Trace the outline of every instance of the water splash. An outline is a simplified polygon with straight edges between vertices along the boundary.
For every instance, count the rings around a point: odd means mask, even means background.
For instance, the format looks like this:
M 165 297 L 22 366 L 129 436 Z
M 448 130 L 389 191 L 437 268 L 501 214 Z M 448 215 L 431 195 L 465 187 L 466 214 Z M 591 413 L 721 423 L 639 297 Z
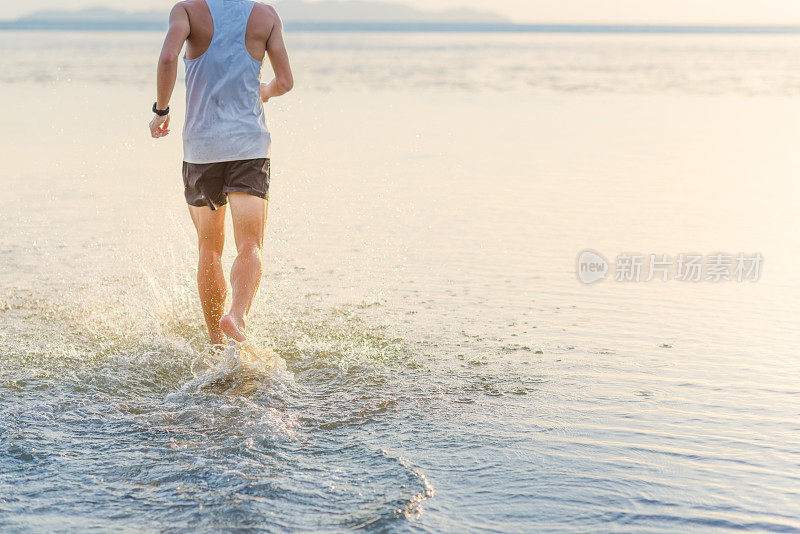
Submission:
M 197 391 L 210 391 L 238 396 L 248 396 L 263 386 L 280 379 L 291 380 L 293 376 L 287 369 L 286 361 L 271 349 L 259 347 L 250 342 L 238 343 L 230 340 L 227 345 L 210 346 L 192 361 L 191 372 L 195 379 L 187 385 L 189 389 Z

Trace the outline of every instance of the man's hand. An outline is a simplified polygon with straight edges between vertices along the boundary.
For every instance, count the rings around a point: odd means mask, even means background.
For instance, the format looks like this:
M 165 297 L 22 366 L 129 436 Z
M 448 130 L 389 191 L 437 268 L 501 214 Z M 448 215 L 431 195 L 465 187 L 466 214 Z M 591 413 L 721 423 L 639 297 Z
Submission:
M 170 130 L 169 129 L 170 119 L 170 115 L 162 116 L 155 115 L 150 124 L 151 134 L 153 138 L 159 138 L 164 137 L 169 134 Z
M 267 103 L 270 99 L 269 88 L 268 84 L 264 83 L 261 83 L 260 92 L 261 99 L 263 103 Z

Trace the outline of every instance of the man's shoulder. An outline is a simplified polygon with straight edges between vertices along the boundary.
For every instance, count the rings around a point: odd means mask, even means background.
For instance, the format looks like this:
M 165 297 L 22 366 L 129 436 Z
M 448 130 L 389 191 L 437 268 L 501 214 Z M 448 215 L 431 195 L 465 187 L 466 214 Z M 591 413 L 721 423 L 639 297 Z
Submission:
M 273 24 L 279 22 L 280 18 L 277 11 L 273 6 L 256 1 L 254 7 L 254 14 L 264 21 Z
M 187 12 L 189 8 L 191 8 L 196 2 L 196 0 L 183 0 L 175 3 L 173 7 L 171 12 L 174 13 L 177 11 L 182 11 Z
M 207 10 L 207 5 L 205 0 L 180 0 L 174 4 L 173 10 L 178 9 L 183 9 L 189 11 L 200 9 Z

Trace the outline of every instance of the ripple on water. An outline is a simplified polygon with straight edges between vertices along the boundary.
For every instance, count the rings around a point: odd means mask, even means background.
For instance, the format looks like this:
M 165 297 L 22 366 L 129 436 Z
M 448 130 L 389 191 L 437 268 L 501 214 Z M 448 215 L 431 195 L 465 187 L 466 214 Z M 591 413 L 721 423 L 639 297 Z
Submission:
M 0 484 L 55 513 L 84 513 L 103 519 L 105 527 L 123 530 L 132 518 L 151 530 L 254 528 L 270 530 L 375 527 L 415 517 L 434 490 L 423 474 L 398 455 L 389 454 L 363 432 L 371 426 L 379 427 L 407 406 L 392 381 L 395 369 L 405 366 L 409 358 L 400 356 L 401 340 L 389 339 L 340 313 L 332 314 L 329 329 L 311 321 L 292 321 L 294 336 L 277 332 L 289 362 L 240 349 L 234 357 L 198 358 L 193 341 L 200 331 L 176 338 L 172 332 L 187 328 L 193 316 L 177 316 L 170 330 L 142 336 L 140 324 L 155 324 L 145 306 L 116 311 L 91 327 L 77 327 L 97 311 L 78 311 L 57 301 L 44 304 L 54 312 L 46 317 L 32 312 L 38 333 L 27 335 L 20 322 L 30 316 L 2 316 L 17 329 L 12 348 L 3 348 L 3 383 L 0 394 L 4 408 L 0 425 Z M 0 510 L 9 510 L 21 525 L 39 515 L 13 499 L 5 499 Z

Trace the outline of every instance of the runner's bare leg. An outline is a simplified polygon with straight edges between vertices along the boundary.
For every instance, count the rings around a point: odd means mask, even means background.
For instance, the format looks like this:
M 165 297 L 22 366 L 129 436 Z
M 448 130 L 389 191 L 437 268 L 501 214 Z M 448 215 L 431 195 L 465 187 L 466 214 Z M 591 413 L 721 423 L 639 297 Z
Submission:
M 225 334 L 220 326 L 220 320 L 223 314 L 226 299 L 227 287 L 221 260 L 224 246 L 225 234 L 225 205 L 215 211 L 205 207 L 189 206 L 190 213 L 198 234 L 199 261 L 197 278 L 199 294 L 210 338 L 211 344 L 224 344 L 226 340 Z
M 228 198 L 233 220 L 234 232 L 238 255 L 231 270 L 232 304 L 229 313 L 222 318 L 219 324 L 223 332 L 229 337 L 240 342 L 245 341 L 246 320 L 261 281 L 263 266 L 262 249 L 269 201 L 243 193 L 229 193 Z

